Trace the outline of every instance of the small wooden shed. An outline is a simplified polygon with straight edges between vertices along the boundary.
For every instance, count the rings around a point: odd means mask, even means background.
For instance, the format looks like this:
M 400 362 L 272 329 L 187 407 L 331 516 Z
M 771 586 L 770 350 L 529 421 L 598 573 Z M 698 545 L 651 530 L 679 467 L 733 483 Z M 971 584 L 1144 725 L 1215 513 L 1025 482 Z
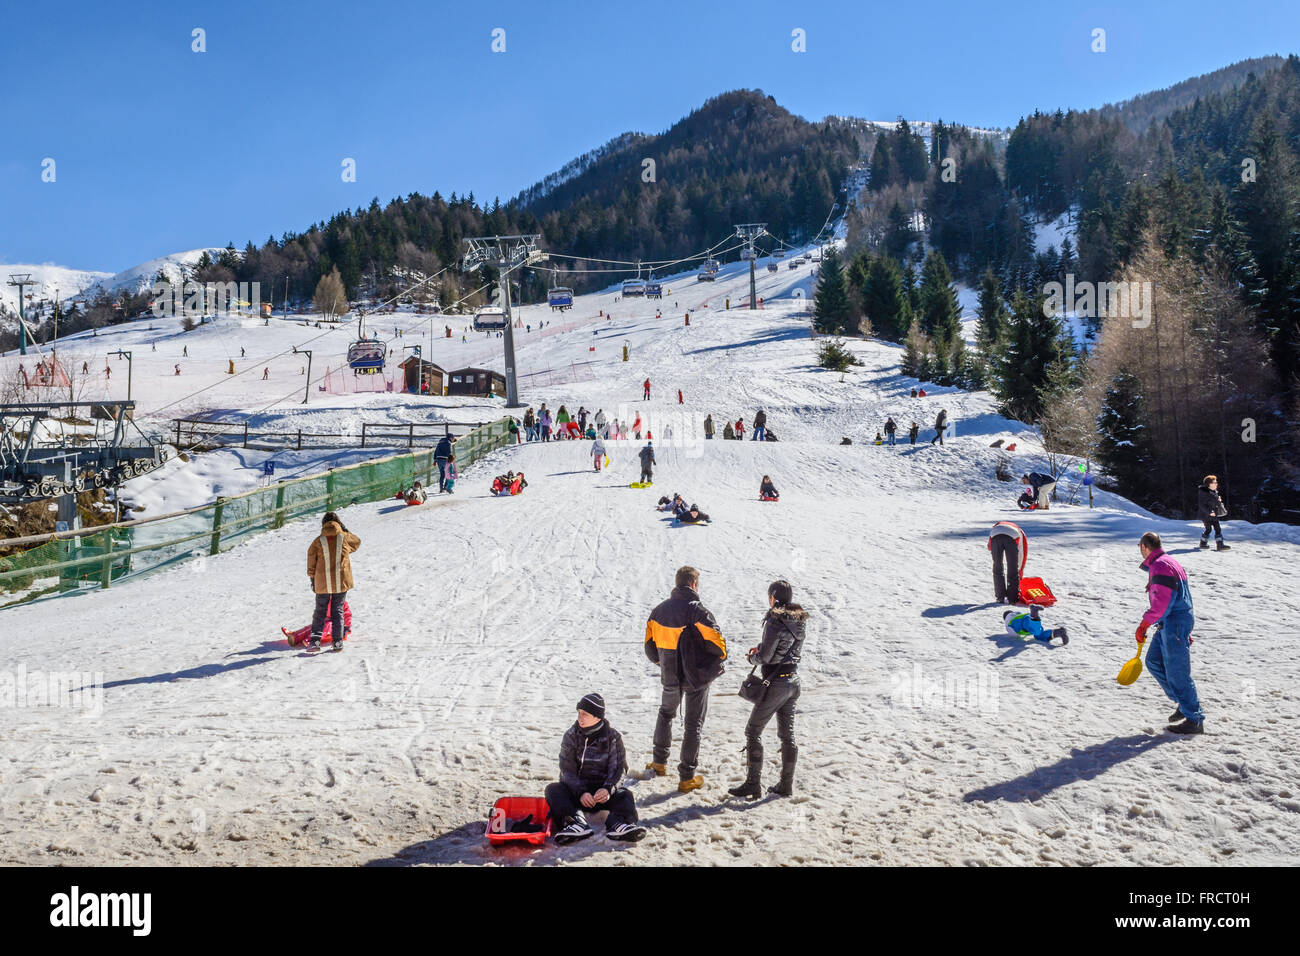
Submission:
M 497 397 L 504 397 L 506 389 L 505 378 L 503 374 L 492 370 L 472 367 L 465 367 L 448 373 L 447 395 L 486 396 L 490 394 Z
M 411 355 L 400 364 L 404 374 L 404 390 L 413 394 L 426 394 L 440 396 L 444 394 L 447 378 L 447 372 L 436 364 Z

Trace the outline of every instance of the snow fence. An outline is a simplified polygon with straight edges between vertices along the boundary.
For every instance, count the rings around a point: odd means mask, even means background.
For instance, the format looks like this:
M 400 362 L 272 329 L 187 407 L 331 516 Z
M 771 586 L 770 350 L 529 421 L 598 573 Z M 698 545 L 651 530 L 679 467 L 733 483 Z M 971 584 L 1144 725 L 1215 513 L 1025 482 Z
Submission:
M 231 548 L 245 536 L 282 527 L 286 522 L 354 504 L 389 499 L 416 480 L 432 484 L 437 473 L 433 450 L 406 453 L 333 469 L 320 474 L 281 482 L 181 512 L 90 529 L 0 541 L 0 549 L 29 548 L 0 559 L 0 607 L 7 607 L 70 591 L 110 587 L 115 581 L 190 560 L 196 572 L 202 572 L 204 558 Z M 455 442 L 457 463 L 461 470 L 493 451 L 513 442 L 507 417 L 475 429 Z

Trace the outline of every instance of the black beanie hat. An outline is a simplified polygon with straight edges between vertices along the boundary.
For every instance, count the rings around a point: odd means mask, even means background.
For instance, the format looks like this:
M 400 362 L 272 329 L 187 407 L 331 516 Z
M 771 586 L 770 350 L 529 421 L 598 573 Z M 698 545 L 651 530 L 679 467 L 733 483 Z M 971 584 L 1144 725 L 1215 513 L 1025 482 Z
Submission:
M 584 711 L 600 719 L 604 719 L 605 715 L 605 703 L 602 696 L 596 693 L 590 693 L 585 696 L 578 702 L 577 709 Z

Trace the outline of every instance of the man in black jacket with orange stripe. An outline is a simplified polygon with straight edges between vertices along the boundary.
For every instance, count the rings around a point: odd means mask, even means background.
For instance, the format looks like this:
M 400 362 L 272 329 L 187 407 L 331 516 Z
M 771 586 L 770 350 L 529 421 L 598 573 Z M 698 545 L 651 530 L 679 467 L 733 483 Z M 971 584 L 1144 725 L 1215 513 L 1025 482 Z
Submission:
M 707 710 L 709 686 L 723 671 L 723 662 L 726 658 L 726 645 L 713 615 L 700 602 L 698 594 L 699 571 L 684 565 L 676 572 L 675 585 L 670 597 L 653 610 L 647 623 L 644 645 L 648 659 L 659 665 L 662 684 L 662 697 L 653 740 L 653 762 L 646 768 L 661 776 L 666 775 L 666 767 L 672 741 L 672 723 L 681 704 L 685 700 L 685 723 L 679 765 L 679 791 L 686 792 L 702 787 L 703 777 L 695 773 L 702 729 Z

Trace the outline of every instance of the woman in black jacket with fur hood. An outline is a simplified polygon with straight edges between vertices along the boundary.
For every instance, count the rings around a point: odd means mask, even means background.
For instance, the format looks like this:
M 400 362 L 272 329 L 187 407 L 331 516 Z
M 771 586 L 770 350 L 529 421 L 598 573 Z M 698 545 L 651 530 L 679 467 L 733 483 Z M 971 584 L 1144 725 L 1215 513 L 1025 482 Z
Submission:
M 747 777 L 743 783 L 729 791 L 732 795 L 756 799 L 761 795 L 761 775 L 763 756 L 761 734 L 772 716 L 776 714 L 782 757 L 782 770 L 779 783 L 769 788 L 769 792 L 788 797 L 792 793 L 794 772 L 798 751 L 794 738 L 795 705 L 800 693 L 800 684 L 797 669 L 802 653 L 807 612 L 793 601 L 792 587 L 787 581 L 777 580 L 768 587 L 769 609 L 763 620 L 763 636 L 759 646 L 749 651 L 748 661 L 761 666 L 762 677 L 769 682 L 762 698 L 755 704 L 746 728 Z

